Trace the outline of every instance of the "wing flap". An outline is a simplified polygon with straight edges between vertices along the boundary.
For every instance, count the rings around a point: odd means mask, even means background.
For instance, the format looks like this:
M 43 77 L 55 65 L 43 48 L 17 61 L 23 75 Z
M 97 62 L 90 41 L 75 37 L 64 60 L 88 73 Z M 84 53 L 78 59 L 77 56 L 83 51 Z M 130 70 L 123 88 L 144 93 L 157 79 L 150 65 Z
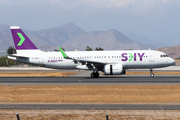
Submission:
M 86 59 L 73 59 L 73 60 L 81 62 L 84 62 L 88 64 L 102 64 L 105 65 L 109 63 L 98 61 L 94 61 Z

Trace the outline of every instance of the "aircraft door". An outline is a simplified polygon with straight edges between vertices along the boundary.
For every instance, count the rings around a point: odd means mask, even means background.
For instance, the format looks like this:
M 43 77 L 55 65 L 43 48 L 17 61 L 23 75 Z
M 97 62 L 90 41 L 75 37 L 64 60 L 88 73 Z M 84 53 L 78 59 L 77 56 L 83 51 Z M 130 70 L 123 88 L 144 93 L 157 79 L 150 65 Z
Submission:
M 149 62 L 155 62 L 154 52 L 150 50 L 149 53 Z

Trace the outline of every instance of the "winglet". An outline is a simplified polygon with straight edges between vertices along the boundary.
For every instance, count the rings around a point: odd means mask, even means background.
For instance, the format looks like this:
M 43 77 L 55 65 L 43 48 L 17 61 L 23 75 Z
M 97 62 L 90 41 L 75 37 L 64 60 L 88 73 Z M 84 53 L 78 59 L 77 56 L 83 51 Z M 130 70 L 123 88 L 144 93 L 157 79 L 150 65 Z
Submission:
M 69 59 L 70 59 L 64 52 L 61 48 L 62 47 L 58 47 L 60 51 L 64 58 Z

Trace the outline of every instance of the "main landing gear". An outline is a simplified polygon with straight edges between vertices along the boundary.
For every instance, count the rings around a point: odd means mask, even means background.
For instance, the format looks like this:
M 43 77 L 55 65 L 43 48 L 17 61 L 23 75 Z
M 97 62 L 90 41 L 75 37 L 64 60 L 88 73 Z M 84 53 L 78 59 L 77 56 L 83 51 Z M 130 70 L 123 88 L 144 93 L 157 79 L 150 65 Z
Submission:
M 93 73 L 95 72 L 91 73 L 91 78 L 98 78 L 99 77 L 99 73 L 97 72 Z
M 151 72 L 150 77 L 154 77 L 153 71 L 151 67 L 150 70 L 150 74 Z

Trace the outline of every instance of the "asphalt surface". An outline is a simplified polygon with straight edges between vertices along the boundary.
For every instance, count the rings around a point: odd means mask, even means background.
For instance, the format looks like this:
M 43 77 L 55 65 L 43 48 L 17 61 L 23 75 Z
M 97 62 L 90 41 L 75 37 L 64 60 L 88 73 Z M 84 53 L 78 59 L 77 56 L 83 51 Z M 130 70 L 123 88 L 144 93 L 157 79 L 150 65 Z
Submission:
M 127 75 L 123 76 L 103 76 L 98 78 L 82 77 L 1 77 L 0 80 L 0 85 L 119 85 L 123 84 L 134 85 L 153 85 L 158 84 L 163 85 L 168 84 L 180 84 L 180 76 L 157 76 L 153 78 L 150 78 L 148 75 L 144 76 L 130 76 Z
M 172 104 L 173 105 L 167 104 L 169 105 L 165 104 L 0 104 L 0 109 L 18 109 L 35 110 L 180 110 L 180 105 L 176 105 Z

